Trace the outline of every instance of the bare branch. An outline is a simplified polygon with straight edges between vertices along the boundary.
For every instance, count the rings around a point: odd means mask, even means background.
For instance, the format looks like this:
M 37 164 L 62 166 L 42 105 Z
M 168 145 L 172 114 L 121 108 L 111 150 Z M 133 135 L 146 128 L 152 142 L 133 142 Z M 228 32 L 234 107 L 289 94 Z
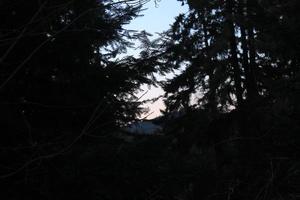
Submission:
M 16 45 L 21 38 L 22 38 L 24 34 L 27 30 L 29 25 L 36 19 L 45 6 L 47 2 L 46 0 L 39 8 L 37 11 L 30 20 L 25 26 L 23 29 L 12 44 L 7 50 L 1 58 L 0 61 L 1 64 L 6 58 L 12 50 Z

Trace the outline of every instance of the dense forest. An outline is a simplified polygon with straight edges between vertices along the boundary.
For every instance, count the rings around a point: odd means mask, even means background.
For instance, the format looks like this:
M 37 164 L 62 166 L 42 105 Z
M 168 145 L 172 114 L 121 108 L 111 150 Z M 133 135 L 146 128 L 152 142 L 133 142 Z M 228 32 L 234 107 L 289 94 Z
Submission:
M 189 200 L 295 200 L 300 198 L 300 71 L 300 0 L 164 0 L 171 4 L 178 1 L 190 8 L 187 13 L 178 15 L 169 29 L 159 34 L 158 38 L 152 40 L 146 31 L 126 30 L 125 26 L 140 15 L 144 4 L 150 1 L 159 6 L 158 0 L 0 0 L 0 198 L 10 200 L 27 199 L 52 200 L 71 199 L 132 200 L 136 199 Z M 147 110 L 143 106 L 140 93 L 142 85 L 154 85 L 162 87 L 165 93 L 163 99 L 166 107 L 161 116 L 151 121 L 162 128 L 159 132 L 150 135 L 134 134 L 126 131 L 126 127 L 140 120 Z M 136 47 L 139 43 L 140 52 L 138 56 L 132 56 L 127 53 L 128 49 Z M 174 77 L 161 81 L 155 77 L 173 73 Z

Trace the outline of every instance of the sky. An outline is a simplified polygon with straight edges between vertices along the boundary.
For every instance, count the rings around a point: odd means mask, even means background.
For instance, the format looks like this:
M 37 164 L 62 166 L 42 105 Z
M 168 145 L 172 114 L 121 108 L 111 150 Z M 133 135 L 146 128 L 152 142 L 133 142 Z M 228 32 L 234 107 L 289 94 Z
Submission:
M 154 37 L 158 37 L 156 33 L 159 33 L 169 29 L 170 25 L 175 21 L 175 17 L 182 13 L 186 13 L 188 9 L 186 6 L 181 6 L 181 3 L 176 0 L 162 0 L 158 2 L 157 6 L 155 5 L 154 0 L 152 0 L 143 7 L 148 9 L 140 13 L 144 16 L 142 16 L 133 20 L 130 24 L 125 27 L 125 28 L 133 30 L 144 30 L 154 35 Z M 140 100 L 145 100 L 157 97 L 163 94 L 163 90 L 160 88 L 144 86 L 141 88 L 145 91 L 140 93 L 140 95 L 148 91 Z M 156 117 L 160 115 L 160 109 L 164 109 L 164 105 L 162 99 L 160 99 L 154 103 L 150 104 L 143 105 L 150 108 L 149 114 L 153 113 L 146 118 L 151 119 Z M 138 52 L 138 49 L 136 52 L 130 51 L 127 53 L 132 53 L 134 54 Z M 157 77 L 160 79 L 164 79 L 164 77 Z

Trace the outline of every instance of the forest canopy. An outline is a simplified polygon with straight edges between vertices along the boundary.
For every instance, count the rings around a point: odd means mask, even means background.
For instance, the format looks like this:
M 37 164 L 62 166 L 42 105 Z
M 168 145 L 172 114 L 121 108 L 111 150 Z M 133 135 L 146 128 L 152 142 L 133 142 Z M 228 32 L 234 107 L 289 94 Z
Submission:
M 0 182 L 3 186 L 0 199 L 160 199 L 172 200 L 213 199 L 243 199 L 247 200 L 284 199 L 299 199 L 299 188 L 300 78 L 300 1 L 294 0 L 176 0 L 189 7 L 188 13 L 178 15 L 169 29 L 159 34 L 158 38 L 152 41 L 146 31 L 127 30 L 123 27 L 142 14 L 143 5 L 151 0 L 30 0 L 1 0 L 0 8 Z M 150 122 L 159 127 L 159 132 L 153 135 L 135 135 L 126 131 L 125 127 L 135 122 L 145 112 L 138 94 L 143 84 L 161 86 L 165 93 L 163 97 L 166 108 L 160 117 Z M 127 55 L 128 48 L 132 48 L 141 43 L 139 56 Z M 156 79 L 157 74 L 163 76 L 176 71 L 175 77 L 160 81 Z M 152 0 L 158 7 L 160 1 Z

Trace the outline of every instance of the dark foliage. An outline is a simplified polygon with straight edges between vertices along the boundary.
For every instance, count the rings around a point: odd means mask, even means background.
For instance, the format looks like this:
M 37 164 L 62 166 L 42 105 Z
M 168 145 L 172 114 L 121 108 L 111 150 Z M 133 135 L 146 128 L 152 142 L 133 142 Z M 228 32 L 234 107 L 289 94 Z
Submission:
M 175 200 L 212 199 L 240 200 L 299 199 L 300 88 L 299 59 L 300 4 L 298 0 L 275 1 L 264 0 L 179 0 L 184 4 L 189 4 L 189 13 L 178 15 L 174 24 L 155 41 L 150 41 L 147 33 L 126 30 L 122 28 L 138 15 L 142 4 L 148 1 L 76 0 L 1 0 L 0 5 L 0 121 L 0 199 L 154 199 Z M 163 133 L 159 135 L 132 135 L 123 131 L 122 127 L 135 120 L 143 111 L 136 93 L 142 84 L 157 84 L 162 86 L 166 93 L 165 97 L 166 109 L 163 116 L 153 121 L 163 126 Z M 142 49 L 139 58 L 121 55 L 139 39 Z M 182 71 L 173 78 L 159 83 L 152 73 L 166 74 L 178 70 Z
M 0 30 L 0 64 L 1 68 L 0 87 L 0 133 L 0 155 L 1 163 L 0 167 L 1 179 L 9 180 L 7 185 L 13 193 L 27 184 L 29 188 L 21 189 L 29 195 L 35 192 L 37 196 L 42 191 L 40 187 L 54 186 L 59 179 L 51 181 L 46 178 L 54 175 L 57 166 L 64 174 L 73 173 L 68 169 L 72 166 L 73 159 L 67 155 L 81 145 L 93 144 L 91 138 L 108 134 L 113 132 L 120 127 L 135 119 L 142 111 L 135 95 L 141 84 L 148 84 L 152 81 L 146 77 L 153 70 L 143 68 L 134 57 L 117 58 L 121 53 L 125 53 L 127 48 L 133 46 L 132 41 L 142 38 L 144 34 L 123 29 L 123 25 L 128 24 L 133 18 L 137 17 L 142 5 L 137 1 L 120 2 L 91 0 L 87 1 L 74 0 L 28 1 L 10 0 L 0 2 L 0 13 L 1 17 Z M 25 196 L 23 191 L 15 195 Z

